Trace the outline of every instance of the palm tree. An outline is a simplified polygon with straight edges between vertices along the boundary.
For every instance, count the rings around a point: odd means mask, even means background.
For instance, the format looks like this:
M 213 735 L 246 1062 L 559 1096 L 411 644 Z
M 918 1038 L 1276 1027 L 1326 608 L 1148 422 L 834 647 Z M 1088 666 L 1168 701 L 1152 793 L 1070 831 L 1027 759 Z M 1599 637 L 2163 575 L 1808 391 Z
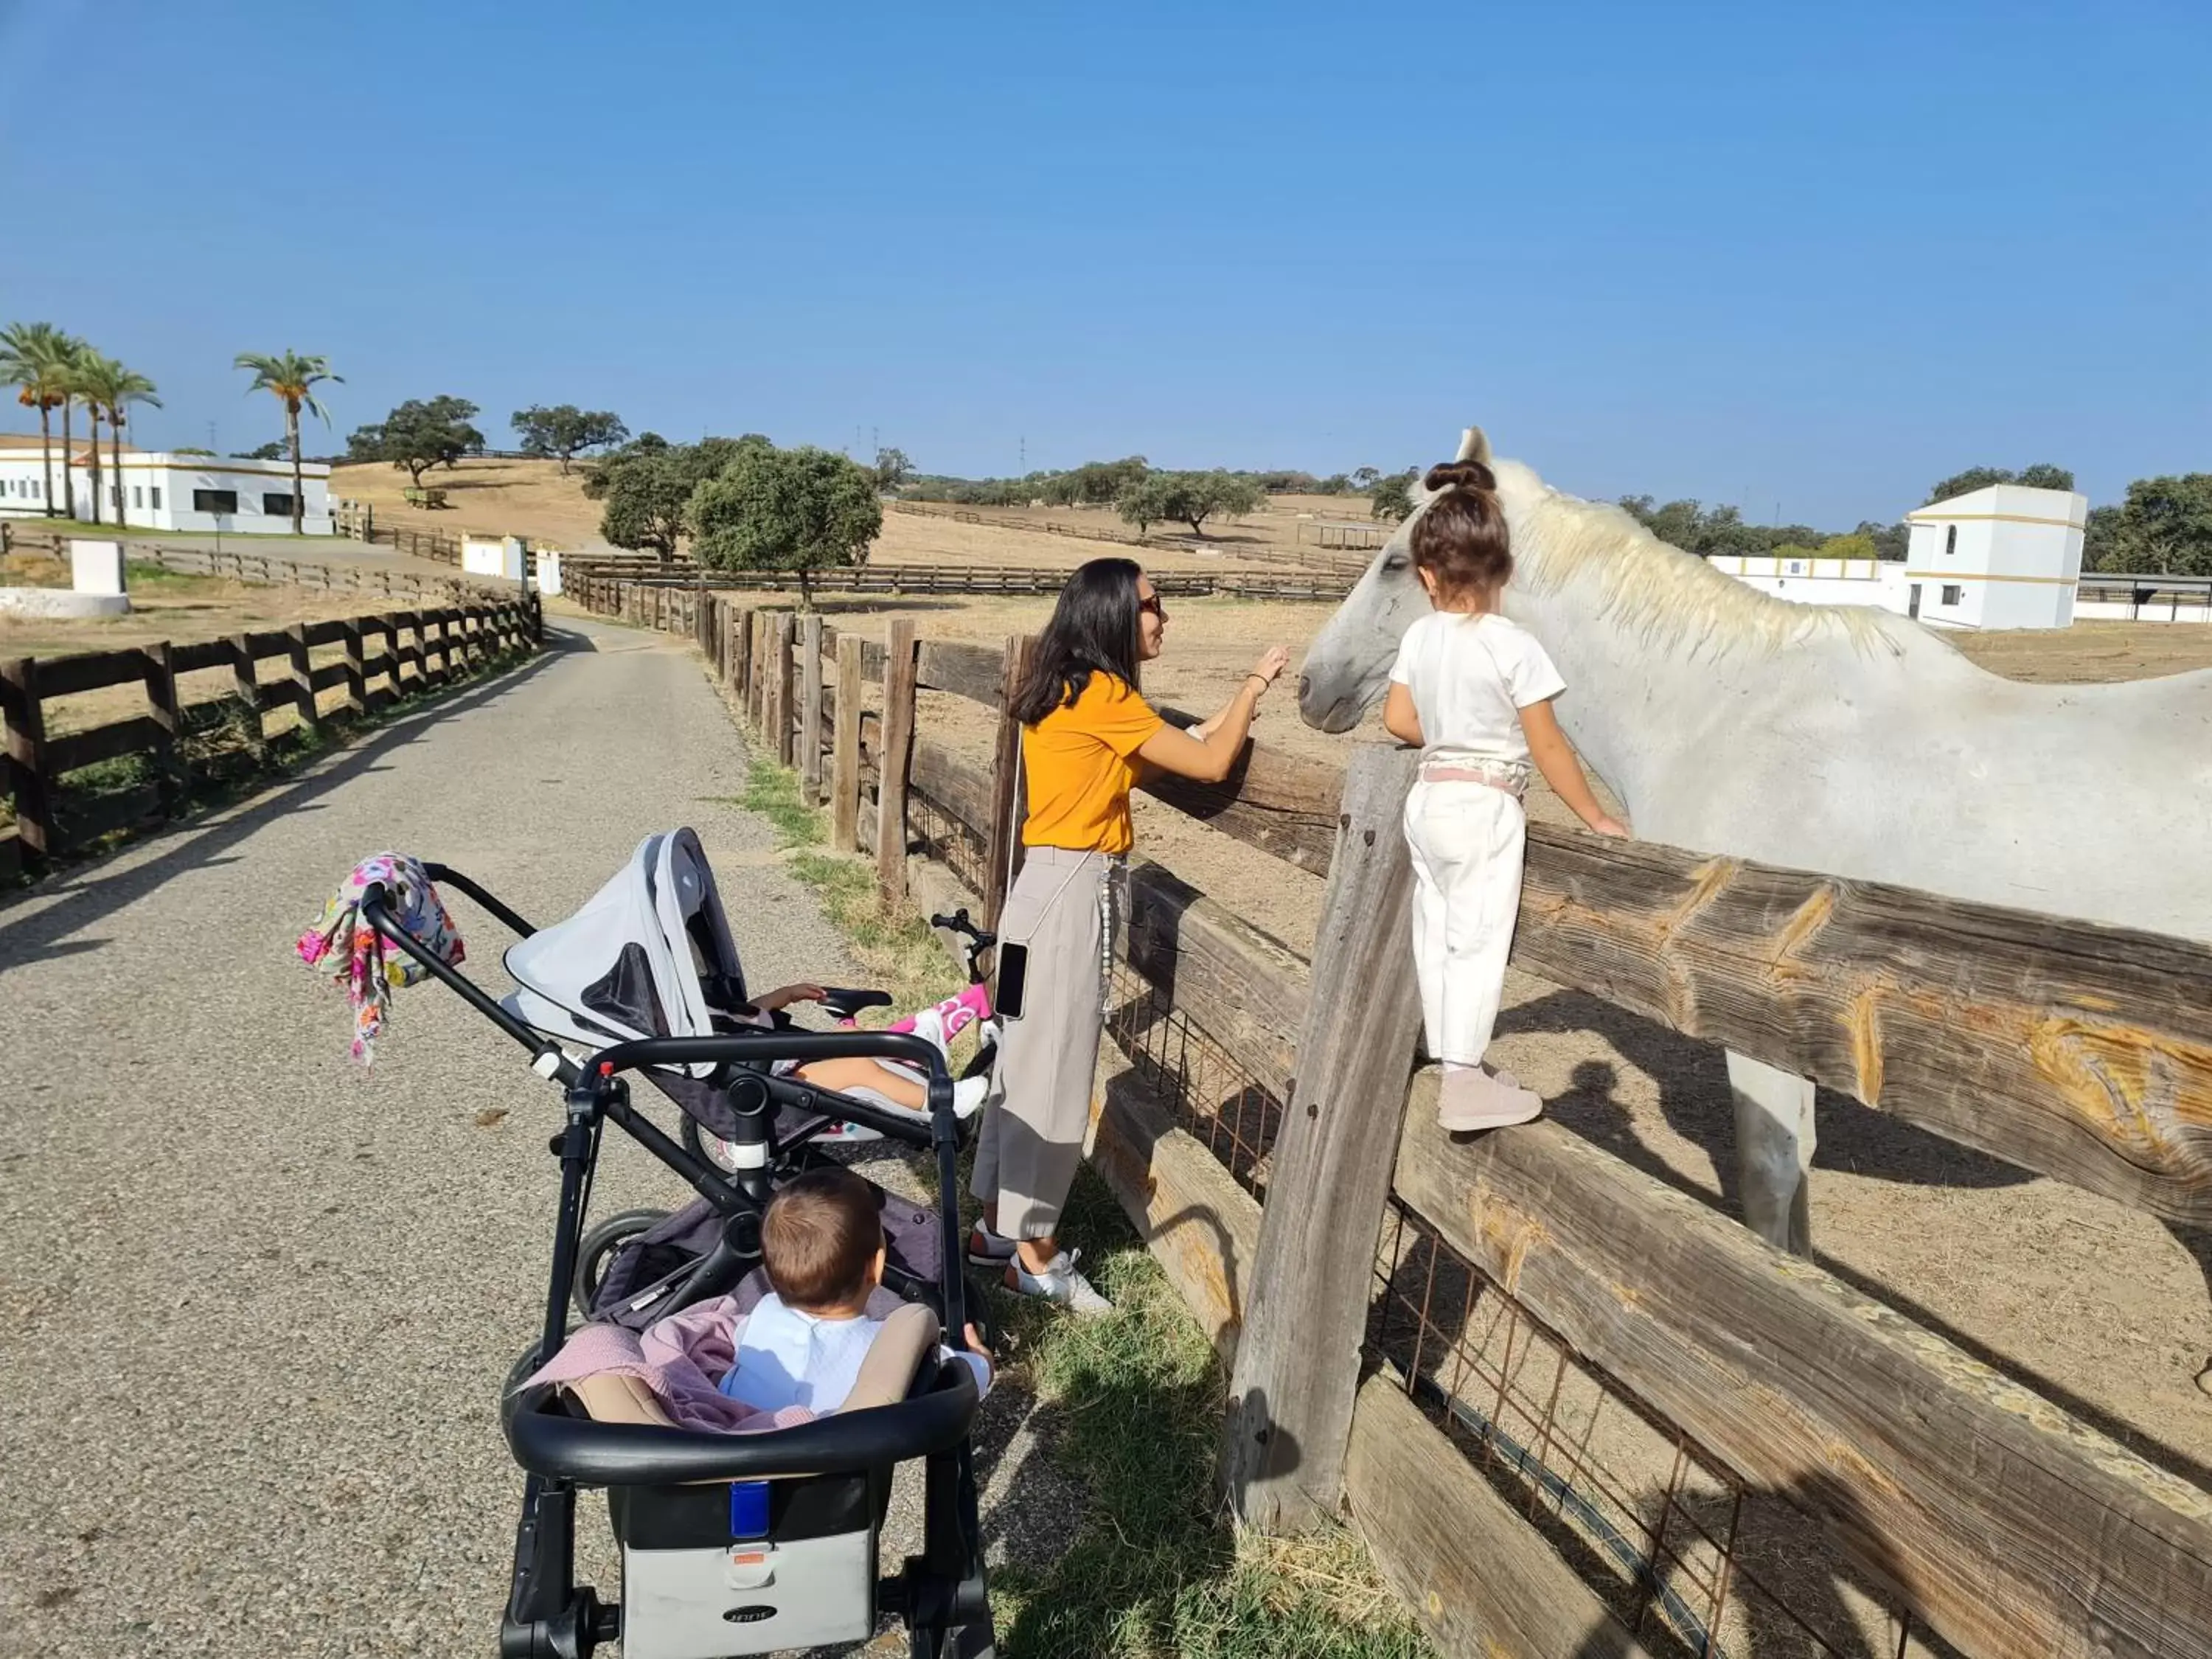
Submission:
M 54 492 L 52 441 L 52 410 L 66 404 L 65 373 L 70 354 L 68 337 L 50 323 L 16 324 L 0 331 L 0 384 L 18 386 L 18 403 L 39 410 L 41 428 L 45 514 L 54 518 L 62 510 Z M 68 463 L 64 444 L 64 471 Z
M 88 343 L 76 337 L 66 337 L 61 375 L 62 404 L 64 427 L 65 516 L 76 520 L 72 460 L 66 453 L 73 447 L 71 417 L 74 408 L 82 404 L 87 410 L 91 434 L 90 468 L 92 491 L 90 522 L 96 525 L 102 521 L 99 494 L 99 457 L 97 436 L 97 408 L 83 386 L 89 368 L 99 360 L 99 354 Z
M 112 358 L 88 350 L 76 376 L 79 393 L 93 414 L 94 490 L 96 510 L 99 490 L 98 422 L 103 419 L 110 425 L 110 460 L 114 481 L 116 519 L 118 527 L 127 527 L 119 457 L 119 434 L 127 421 L 127 409 L 134 403 L 161 407 L 154 382 Z
M 313 386 L 323 380 L 343 384 L 343 379 L 330 371 L 325 358 L 317 356 L 301 356 L 288 349 L 280 355 L 240 353 L 234 361 L 234 368 L 253 371 L 255 378 L 248 391 L 266 389 L 283 401 L 287 419 L 287 435 L 293 465 L 292 534 L 302 534 L 304 505 L 299 414 L 303 406 L 329 424 L 329 415 L 312 393 Z

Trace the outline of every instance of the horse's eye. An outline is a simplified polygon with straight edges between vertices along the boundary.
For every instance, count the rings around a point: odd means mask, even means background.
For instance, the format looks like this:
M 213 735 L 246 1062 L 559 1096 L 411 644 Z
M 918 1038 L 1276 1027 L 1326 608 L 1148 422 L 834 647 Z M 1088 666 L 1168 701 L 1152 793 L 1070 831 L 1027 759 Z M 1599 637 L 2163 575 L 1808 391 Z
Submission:
M 1407 568 L 1409 562 L 1406 556 L 1397 555 L 1386 558 L 1382 568 L 1387 572 L 1399 572 Z

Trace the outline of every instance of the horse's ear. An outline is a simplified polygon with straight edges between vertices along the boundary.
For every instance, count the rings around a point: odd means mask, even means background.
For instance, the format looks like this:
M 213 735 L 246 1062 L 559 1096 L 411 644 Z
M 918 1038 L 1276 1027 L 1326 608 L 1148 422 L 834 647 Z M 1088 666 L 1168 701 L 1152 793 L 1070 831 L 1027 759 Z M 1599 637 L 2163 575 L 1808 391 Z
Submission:
M 1471 426 L 1463 431 L 1462 442 L 1455 459 L 1462 461 L 1474 460 L 1487 466 L 1492 461 L 1492 450 L 1486 434 L 1479 426 Z

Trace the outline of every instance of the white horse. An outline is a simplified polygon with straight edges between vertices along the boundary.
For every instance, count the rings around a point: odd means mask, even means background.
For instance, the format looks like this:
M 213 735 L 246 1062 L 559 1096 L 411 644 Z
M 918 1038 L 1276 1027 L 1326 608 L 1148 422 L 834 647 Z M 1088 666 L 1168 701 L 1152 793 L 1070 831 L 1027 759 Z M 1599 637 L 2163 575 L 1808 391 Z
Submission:
M 1761 593 L 1654 537 L 1622 510 L 1556 492 L 1525 465 L 1494 461 L 1481 431 L 1468 429 L 1459 454 L 1492 466 L 1517 562 L 1504 608 L 1545 644 L 1568 684 L 1557 714 L 1577 749 L 1624 805 L 1638 837 L 1692 849 L 2212 942 L 2212 671 L 2118 684 L 2049 685 L 2012 683 L 1980 669 L 1921 624 L 1873 608 L 1798 605 Z M 1428 605 L 1410 567 L 1409 532 L 1425 498 L 1310 647 L 1299 682 L 1302 717 L 1325 732 L 1348 731 L 1382 695 L 1401 635 Z M 1812 1082 L 1732 1053 L 1728 1055 L 1745 1220 L 1771 1244 L 1802 1254 L 1810 1250 L 1806 1182 L 1815 1142 Z

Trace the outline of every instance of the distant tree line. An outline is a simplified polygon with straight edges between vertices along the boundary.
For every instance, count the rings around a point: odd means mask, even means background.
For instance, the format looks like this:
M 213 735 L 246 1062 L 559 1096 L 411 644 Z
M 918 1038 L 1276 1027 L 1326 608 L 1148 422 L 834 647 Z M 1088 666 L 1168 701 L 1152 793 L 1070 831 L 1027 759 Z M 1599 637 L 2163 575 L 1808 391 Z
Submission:
M 898 492 L 907 499 L 983 507 L 1091 507 L 1111 510 L 1143 532 L 1155 524 L 1187 524 L 1194 535 L 1203 536 L 1207 520 L 1257 511 L 1271 494 L 1315 490 L 1323 482 L 1305 472 L 1269 472 L 1220 469 L 1190 471 L 1155 470 L 1143 455 L 1088 463 L 1064 471 L 1036 471 L 1018 478 L 969 479 L 927 475 L 915 477 Z

